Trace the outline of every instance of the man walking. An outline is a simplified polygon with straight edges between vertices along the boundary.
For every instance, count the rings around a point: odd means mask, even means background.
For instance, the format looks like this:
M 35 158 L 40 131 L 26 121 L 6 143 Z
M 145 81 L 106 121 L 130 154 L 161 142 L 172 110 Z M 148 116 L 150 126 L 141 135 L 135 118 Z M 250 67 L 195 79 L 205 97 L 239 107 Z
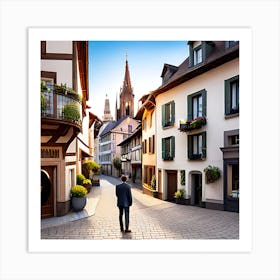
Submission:
M 123 211 L 125 214 L 125 232 L 131 232 L 131 230 L 129 230 L 129 208 L 132 204 L 132 197 L 131 190 L 130 186 L 126 183 L 127 177 L 124 175 L 121 176 L 122 183 L 116 186 L 117 205 L 119 209 L 119 217 L 120 229 L 123 233 L 124 232 L 123 219 Z

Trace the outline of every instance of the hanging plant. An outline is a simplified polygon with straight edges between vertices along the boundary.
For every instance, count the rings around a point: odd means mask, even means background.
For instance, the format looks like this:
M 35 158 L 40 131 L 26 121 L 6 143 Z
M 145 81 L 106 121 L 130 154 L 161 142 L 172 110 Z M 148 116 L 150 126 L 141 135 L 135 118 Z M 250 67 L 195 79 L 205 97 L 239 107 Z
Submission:
M 180 170 L 180 173 L 181 185 L 185 185 L 185 170 Z
M 219 179 L 221 176 L 221 172 L 219 168 L 214 166 L 209 165 L 209 166 L 204 169 L 204 170 L 206 177 L 206 181 L 207 185 L 208 183 L 212 183 Z
M 72 121 L 76 121 L 80 120 L 80 113 L 78 104 L 74 102 L 70 102 L 66 104 L 65 104 L 62 110 L 63 117 L 68 120 Z

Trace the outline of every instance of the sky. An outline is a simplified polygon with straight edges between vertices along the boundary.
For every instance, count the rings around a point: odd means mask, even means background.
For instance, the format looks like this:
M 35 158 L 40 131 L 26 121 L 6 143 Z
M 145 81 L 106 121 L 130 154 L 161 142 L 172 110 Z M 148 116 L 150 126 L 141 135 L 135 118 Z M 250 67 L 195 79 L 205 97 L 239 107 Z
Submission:
M 106 93 L 110 101 L 111 116 L 115 117 L 116 95 L 119 100 L 120 88 L 122 87 L 125 73 L 125 66 L 126 56 L 129 64 L 130 77 L 134 95 L 135 95 L 134 114 L 136 114 L 138 106 L 138 100 L 144 95 L 158 88 L 161 84 L 161 75 L 164 63 L 179 66 L 188 56 L 188 48 L 187 41 L 89 41 L 89 93 L 90 97 L 88 103 L 91 107 L 91 111 L 101 119 L 104 114 L 104 108 Z

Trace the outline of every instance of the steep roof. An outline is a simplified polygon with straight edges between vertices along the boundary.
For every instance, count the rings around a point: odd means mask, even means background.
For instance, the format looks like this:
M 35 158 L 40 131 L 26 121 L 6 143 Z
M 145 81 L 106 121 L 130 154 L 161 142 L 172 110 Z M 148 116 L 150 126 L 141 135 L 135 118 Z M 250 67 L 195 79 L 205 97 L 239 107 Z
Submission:
M 155 96 L 181 84 L 191 79 L 208 71 L 225 63 L 238 57 L 239 57 L 239 43 L 229 48 L 225 48 L 225 41 L 211 41 L 214 46 L 211 52 L 208 56 L 203 62 L 189 68 L 189 57 L 184 60 L 179 66 L 176 72 L 163 84 L 151 93 Z M 164 64 L 162 75 L 167 67 L 167 64 Z
M 129 142 L 130 142 L 130 140 L 139 135 L 141 135 L 142 131 L 142 126 L 140 125 L 136 128 L 135 132 L 128 137 L 116 146 L 121 146 Z
M 99 136 L 102 137 L 104 136 L 120 124 L 127 118 L 130 116 L 125 116 L 121 118 L 117 121 L 110 121 L 104 129 Z

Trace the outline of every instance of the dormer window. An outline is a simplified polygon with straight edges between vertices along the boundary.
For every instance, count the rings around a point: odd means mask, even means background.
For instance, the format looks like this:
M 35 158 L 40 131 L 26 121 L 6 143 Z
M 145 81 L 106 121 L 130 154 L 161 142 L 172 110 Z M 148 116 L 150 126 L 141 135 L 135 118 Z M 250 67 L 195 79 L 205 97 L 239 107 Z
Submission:
M 212 51 L 215 46 L 215 44 L 211 41 L 189 41 L 189 67 L 192 67 L 201 63 L 207 60 L 208 57 Z
M 194 65 L 196 65 L 202 62 L 202 49 L 200 45 L 198 48 L 194 49 Z
M 229 48 L 236 45 L 239 41 L 226 41 L 225 43 L 225 47 L 228 48 Z

